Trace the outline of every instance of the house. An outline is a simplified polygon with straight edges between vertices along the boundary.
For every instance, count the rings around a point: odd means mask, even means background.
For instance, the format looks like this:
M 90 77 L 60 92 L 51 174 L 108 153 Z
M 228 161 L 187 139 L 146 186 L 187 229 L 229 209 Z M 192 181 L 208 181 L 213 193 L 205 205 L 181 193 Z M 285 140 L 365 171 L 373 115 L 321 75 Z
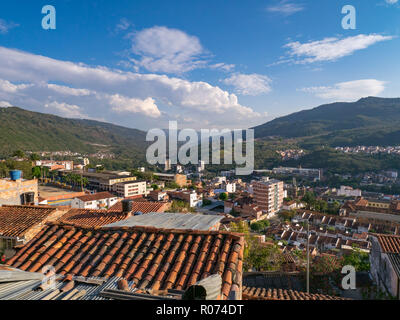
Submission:
M 383 291 L 400 300 L 400 236 L 379 234 L 374 234 L 370 236 L 371 245 L 372 244 L 370 257 L 371 267 L 370 271 L 373 278 L 378 287 Z
M 241 299 L 242 285 L 242 274 L 244 239 L 243 235 L 234 233 L 217 231 L 179 230 L 158 229 L 153 227 L 143 227 L 85 228 L 57 223 L 49 223 L 38 235 L 18 251 L 14 257 L 6 261 L 7 266 L 30 272 L 37 272 L 47 265 L 53 266 L 57 275 L 66 276 L 66 280 L 71 280 L 74 276 L 89 277 L 121 277 L 132 283 L 133 288 L 140 290 L 185 290 L 203 279 L 216 274 L 221 275 L 222 281 L 220 299 L 226 300 L 230 298 Z
M 118 197 L 115 196 L 108 192 L 98 192 L 100 193 L 90 194 L 74 198 L 71 203 L 71 208 L 82 209 L 107 209 L 112 207 L 118 201 Z
M 169 199 L 169 197 L 166 191 L 157 190 L 153 190 L 149 192 L 148 196 L 151 200 L 158 201 L 168 201 Z
M 66 213 L 66 209 L 58 207 L 38 206 L 17 206 L 3 205 L 0 209 L 0 252 L 4 252 L 8 255 L 12 255 L 13 247 L 29 242 L 37 233 L 39 233 L 44 226 L 46 222 L 58 220 L 57 219 L 61 216 Z
M 190 207 L 197 207 L 201 206 L 203 202 L 202 199 L 203 195 L 201 194 L 197 194 L 197 192 L 195 191 L 185 190 L 183 191 L 167 191 L 168 195 L 171 199 L 175 199 L 182 200 L 188 203 Z

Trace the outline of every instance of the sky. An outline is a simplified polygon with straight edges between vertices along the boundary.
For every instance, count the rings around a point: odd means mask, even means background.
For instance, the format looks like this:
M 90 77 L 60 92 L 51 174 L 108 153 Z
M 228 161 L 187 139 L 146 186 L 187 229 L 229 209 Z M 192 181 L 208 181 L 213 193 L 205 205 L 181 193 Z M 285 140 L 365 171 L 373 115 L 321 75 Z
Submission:
M 25 109 L 58 115 L 63 117 L 92 119 L 144 130 L 155 128 L 168 128 L 168 121 L 177 121 L 180 128 L 248 128 L 294 112 L 337 101 L 355 101 L 365 96 L 400 97 L 400 37 L 400 0 L 232 0 L 226 1 L 210 0 L 114 0 L 56 0 L 14 0 L 0 2 L 0 107 L 17 106 Z M 342 21 L 350 11 L 341 12 L 345 4 L 354 7 L 355 29 L 343 28 Z M 49 12 L 41 9 L 49 4 L 55 8 L 55 29 L 43 29 L 42 19 L 48 24 L 52 21 L 46 18 Z

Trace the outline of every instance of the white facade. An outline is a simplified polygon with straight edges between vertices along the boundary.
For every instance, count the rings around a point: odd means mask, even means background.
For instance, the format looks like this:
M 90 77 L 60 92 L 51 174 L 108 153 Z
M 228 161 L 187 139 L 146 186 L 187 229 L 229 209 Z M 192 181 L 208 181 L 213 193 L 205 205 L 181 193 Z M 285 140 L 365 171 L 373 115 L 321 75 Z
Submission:
M 94 210 L 105 209 L 111 208 L 118 200 L 117 196 L 112 198 L 109 198 L 96 200 L 84 201 L 78 198 L 74 198 L 71 203 L 71 207 L 73 208 L 80 209 L 90 209 Z
M 341 186 L 339 190 L 338 189 L 337 194 L 338 196 L 355 197 L 361 197 L 361 190 L 357 189 L 354 189 L 350 187 L 346 186 Z
M 146 181 L 131 181 L 129 182 L 124 182 L 115 184 L 112 186 L 113 192 L 114 192 L 120 197 L 130 197 L 140 195 L 146 195 L 147 193 L 147 186 Z
M 235 193 L 236 191 L 236 183 L 227 183 L 225 186 L 225 188 L 226 192 L 231 193 Z

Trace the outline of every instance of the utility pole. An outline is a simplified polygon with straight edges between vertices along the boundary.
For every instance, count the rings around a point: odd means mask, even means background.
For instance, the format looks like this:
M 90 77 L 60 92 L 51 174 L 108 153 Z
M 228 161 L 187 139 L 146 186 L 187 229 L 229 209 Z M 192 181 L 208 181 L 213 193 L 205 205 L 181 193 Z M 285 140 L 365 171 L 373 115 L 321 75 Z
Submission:
M 307 286 L 306 290 L 309 295 L 309 273 L 310 265 L 309 248 L 309 222 L 307 219 Z

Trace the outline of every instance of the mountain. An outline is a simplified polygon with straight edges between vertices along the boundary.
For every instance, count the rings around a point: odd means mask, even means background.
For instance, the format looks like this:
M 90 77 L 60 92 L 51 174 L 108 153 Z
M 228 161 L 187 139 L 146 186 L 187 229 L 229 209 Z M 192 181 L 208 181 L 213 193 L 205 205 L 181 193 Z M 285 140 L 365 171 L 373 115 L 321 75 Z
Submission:
M 282 117 L 278 118 L 254 128 L 256 138 L 266 138 L 272 136 L 278 136 L 284 138 L 299 138 L 306 145 L 319 145 L 323 144 L 331 146 L 351 145 L 396 145 L 400 143 L 400 98 L 389 98 L 367 97 L 351 103 L 346 103 L 340 102 L 324 105 L 308 110 L 298 112 Z
M 122 154 L 133 157 L 134 156 L 144 159 L 143 149 L 147 146 L 145 139 L 146 133 L 140 130 L 127 128 L 107 123 L 89 120 L 68 119 L 52 115 L 29 111 L 16 107 L 9 107 L 7 108 L 0 108 L 0 155 L 5 156 L 18 149 L 29 151 L 60 151 L 69 150 L 74 152 L 87 153 L 91 153 L 99 151 L 106 152 L 112 152 L 118 155 Z

